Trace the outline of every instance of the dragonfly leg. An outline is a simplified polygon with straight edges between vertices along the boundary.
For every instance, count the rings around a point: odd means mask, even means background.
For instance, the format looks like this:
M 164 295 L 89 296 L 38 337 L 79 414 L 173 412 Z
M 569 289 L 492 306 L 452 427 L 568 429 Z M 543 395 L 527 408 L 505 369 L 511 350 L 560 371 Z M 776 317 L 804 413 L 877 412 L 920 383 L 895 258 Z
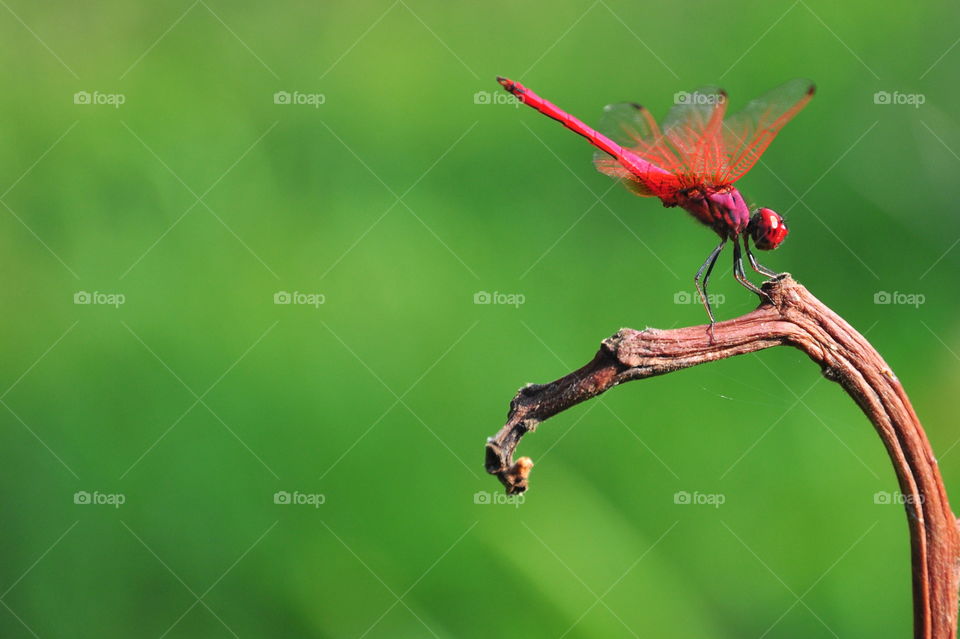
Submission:
M 747 254 L 750 265 L 755 271 L 763 275 L 771 278 L 778 277 L 780 273 L 775 272 L 759 263 L 756 259 L 749 246 L 749 241 L 747 237 L 744 237 L 744 247 Z
M 746 278 L 743 265 L 740 243 L 740 237 L 734 238 L 734 275 L 739 283 L 765 300 L 772 302 L 766 293 Z
M 715 323 L 715 318 L 710 304 L 707 297 L 707 286 L 709 278 L 719 255 L 725 245 L 727 239 L 725 236 L 698 270 L 694 279 L 695 286 L 709 317 L 711 326 Z M 701 286 L 701 276 L 703 276 L 703 282 Z

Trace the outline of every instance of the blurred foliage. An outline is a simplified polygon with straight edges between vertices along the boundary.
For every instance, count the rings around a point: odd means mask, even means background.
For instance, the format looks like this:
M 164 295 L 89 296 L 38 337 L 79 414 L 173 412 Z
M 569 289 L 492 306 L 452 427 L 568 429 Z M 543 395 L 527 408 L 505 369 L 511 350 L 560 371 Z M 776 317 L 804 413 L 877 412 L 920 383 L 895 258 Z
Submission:
M 332 637 L 750 637 L 909 636 L 911 615 L 908 538 L 902 508 L 874 502 L 897 485 L 879 440 L 850 400 L 799 353 L 782 348 L 631 385 L 553 419 L 521 445 L 538 464 L 523 505 L 475 504 L 500 488 L 482 469 L 484 438 L 500 428 L 509 398 L 523 382 L 546 382 L 587 361 L 601 339 L 623 326 L 667 328 L 705 320 L 698 304 L 675 304 L 716 239 L 681 213 L 632 196 L 593 171 L 585 142 L 535 113 L 496 101 L 495 74 L 510 75 L 591 123 L 607 101 L 639 100 L 662 117 L 676 91 L 721 82 L 736 106 L 793 76 L 812 77 L 819 92 L 740 185 L 748 199 L 786 214 L 792 238 L 765 262 L 793 274 L 873 341 L 909 389 L 953 491 L 960 490 L 955 403 L 960 345 L 956 192 L 960 139 L 956 5 L 939 2 L 886 11 L 864 1 L 595 3 L 294 2 L 36 3 L 12 0 L 2 8 L 4 149 L 0 154 L 3 363 L 2 601 L 1 636 Z M 721 318 L 746 312 L 755 301 L 732 280 L 726 253 L 713 280 Z M 480 291 L 523 295 L 520 306 L 473 304 Z M 123 506 L 74 504 L 78 492 L 124 495 Z M 674 504 L 680 491 L 725 497 L 721 507 Z M 325 496 L 322 506 L 273 503 L 277 491 Z M 121 306 L 73 303 L 80 292 L 124 295 Z M 877 91 L 925 97 L 922 106 L 874 103 Z M 322 295 L 323 305 L 273 303 L 281 291 Z M 323 104 L 275 104 L 274 93 L 284 92 L 323 96 Z M 873 303 L 879 292 L 920 296 L 922 305 Z M 124 96 L 123 105 L 73 103 L 83 93 Z

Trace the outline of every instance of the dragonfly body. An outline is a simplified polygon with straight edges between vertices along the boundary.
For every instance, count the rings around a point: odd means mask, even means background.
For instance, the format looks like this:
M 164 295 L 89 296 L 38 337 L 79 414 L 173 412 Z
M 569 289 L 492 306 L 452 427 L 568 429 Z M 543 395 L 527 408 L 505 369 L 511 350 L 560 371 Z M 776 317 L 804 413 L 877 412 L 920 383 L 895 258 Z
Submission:
M 730 185 L 718 187 L 696 187 L 679 192 L 676 204 L 691 214 L 699 221 L 712 228 L 722 238 L 737 237 L 747 229 L 751 218 L 751 214 L 742 196 L 736 188 Z
M 519 83 L 499 77 L 500 84 L 522 102 L 584 137 L 601 152 L 594 158 L 598 170 L 620 180 L 638 195 L 659 198 L 665 207 L 681 207 L 720 236 L 721 241 L 697 272 L 694 281 L 712 323 L 716 320 L 706 296 L 706 284 L 718 256 L 727 241 L 732 239 L 734 248 L 734 276 L 742 285 L 762 296 L 766 295 L 745 277 L 741 255 L 741 241 L 753 269 L 766 276 L 778 275 L 757 262 L 750 250 L 749 239 L 761 250 L 772 250 L 780 245 L 789 231 L 781 216 L 769 209 L 761 208 L 752 213 L 734 183 L 753 166 L 779 131 L 812 97 L 814 89 L 810 82 L 794 80 L 749 103 L 742 111 L 726 119 L 726 94 L 720 89 L 702 89 L 686 95 L 686 101 L 674 105 L 661 128 L 644 107 L 632 102 L 606 107 L 612 135 L 597 131 Z

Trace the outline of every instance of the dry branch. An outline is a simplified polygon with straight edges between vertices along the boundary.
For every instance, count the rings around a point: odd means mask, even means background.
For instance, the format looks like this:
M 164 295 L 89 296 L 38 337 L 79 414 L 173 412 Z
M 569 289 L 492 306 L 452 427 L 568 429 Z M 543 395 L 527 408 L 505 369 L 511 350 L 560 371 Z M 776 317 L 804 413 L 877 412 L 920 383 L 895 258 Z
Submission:
M 788 345 L 800 349 L 819 365 L 825 377 L 840 384 L 873 423 L 892 460 L 904 499 L 911 541 L 915 639 L 956 639 L 960 536 L 931 447 L 905 392 L 896 376 L 867 340 L 787 274 L 763 284 L 771 300 L 745 316 L 715 324 L 712 337 L 704 325 L 664 331 L 623 329 L 604 341 L 591 363 L 551 383 L 522 387 L 512 400 L 506 425 L 486 444 L 486 470 L 496 475 L 512 495 L 526 490 L 533 463 L 527 456 L 514 462 L 513 455 L 522 436 L 550 417 L 620 384 L 779 345 Z

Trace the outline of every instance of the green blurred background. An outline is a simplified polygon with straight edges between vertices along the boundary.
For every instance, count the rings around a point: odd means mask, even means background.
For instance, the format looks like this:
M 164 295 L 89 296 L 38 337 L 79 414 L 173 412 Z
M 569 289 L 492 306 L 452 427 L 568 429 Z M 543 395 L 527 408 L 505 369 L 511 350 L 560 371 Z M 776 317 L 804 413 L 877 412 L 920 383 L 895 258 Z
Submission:
M 5 637 L 783 637 L 910 636 L 911 606 L 907 525 L 895 495 L 896 481 L 879 439 L 851 401 L 797 350 L 777 349 L 633 384 L 558 416 L 524 439 L 519 451 L 538 462 L 523 504 L 496 503 L 500 485 L 483 471 L 483 444 L 502 424 L 510 397 L 525 382 L 547 382 L 588 361 L 601 339 L 623 326 L 665 328 L 704 322 L 703 309 L 689 301 L 692 275 L 717 240 L 682 213 L 633 196 L 593 170 L 588 145 L 546 118 L 497 99 L 496 74 L 512 76 L 591 123 L 609 101 L 640 100 L 661 118 L 678 90 L 719 82 L 736 106 L 794 76 L 815 79 L 819 92 L 740 185 L 747 199 L 787 214 L 793 235 L 767 265 L 791 273 L 869 337 L 904 381 L 939 456 L 948 487 L 960 494 L 955 398 L 960 368 L 956 178 L 960 165 L 958 6 L 944 1 L 882 10 L 869 2 L 490 2 L 292 2 L 38 3 L 8 0 L 0 8 L 3 60 L 0 250 L 3 331 L 0 634 Z M 747 312 L 756 301 L 730 278 L 727 253 L 713 279 L 721 319 Z M 482 291 L 523 295 L 522 306 L 473 303 Z M 675 504 L 677 492 L 722 497 L 722 506 Z M 875 103 L 877 91 L 923 97 L 923 105 Z M 123 105 L 74 103 L 78 91 L 100 102 L 122 94 Z M 280 291 L 319 303 L 274 304 Z M 323 104 L 276 104 L 276 91 L 304 100 Z

